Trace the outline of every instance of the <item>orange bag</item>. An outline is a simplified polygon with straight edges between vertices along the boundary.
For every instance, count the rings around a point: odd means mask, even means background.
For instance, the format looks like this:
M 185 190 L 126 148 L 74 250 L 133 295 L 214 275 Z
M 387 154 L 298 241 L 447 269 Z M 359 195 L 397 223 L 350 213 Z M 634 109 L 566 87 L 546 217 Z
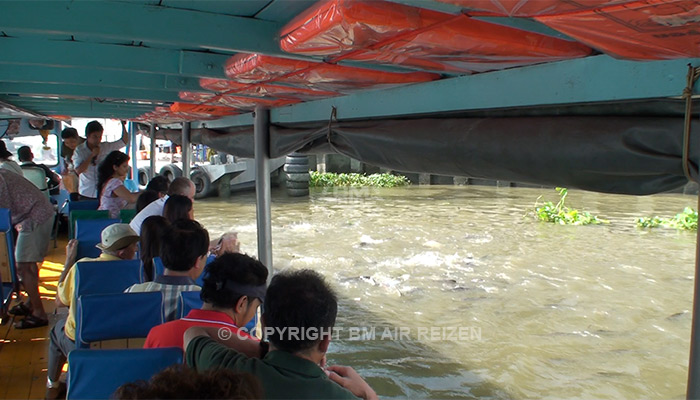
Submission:
M 536 20 L 543 23 L 601 51 L 623 59 L 651 60 L 700 57 L 700 0 L 643 0 L 603 8 L 599 10 L 582 12 L 557 16 L 548 16 L 536 17 Z
M 280 46 L 286 51 L 301 54 L 321 54 L 334 56 L 332 60 L 348 59 L 385 64 L 397 64 L 415 68 L 464 73 L 488 71 L 523 65 L 581 57 L 591 54 L 591 49 L 581 44 L 549 36 L 474 19 L 464 15 L 450 15 L 392 3 L 388 6 L 378 1 L 332 0 L 321 4 L 305 15 L 314 15 L 304 19 L 296 19 L 284 28 Z
M 235 81 L 243 83 L 256 83 L 266 81 L 303 69 L 312 67 L 316 63 L 277 57 L 267 56 L 256 54 L 240 53 L 228 59 L 224 71 L 226 76 Z
M 228 107 L 207 105 L 176 102 L 170 106 L 170 111 L 176 113 L 201 114 L 211 116 L 226 116 L 238 114 L 237 110 Z

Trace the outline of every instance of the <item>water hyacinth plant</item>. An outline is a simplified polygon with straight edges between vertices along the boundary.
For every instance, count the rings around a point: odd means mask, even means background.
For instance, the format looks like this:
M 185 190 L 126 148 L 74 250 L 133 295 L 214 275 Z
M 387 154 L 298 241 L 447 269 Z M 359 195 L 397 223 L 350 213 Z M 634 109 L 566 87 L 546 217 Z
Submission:
M 311 171 L 310 176 L 310 187 L 329 187 L 340 186 L 361 187 L 365 186 L 378 187 L 393 187 L 409 185 L 410 181 L 406 176 L 387 174 L 373 174 L 368 176 L 363 174 L 353 173 L 322 173 L 315 171 Z
M 564 204 L 568 193 L 568 189 L 556 187 L 556 189 L 560 196 L 559 202 L 555 204 L 551 202 L 545 202 L 542 206 L 538 206 L 539 198 L 535 205 L 535 217 L 541 221 L 555 223 L 563 225 L 583 225 L 609 223 L 610 222 L 592 215 L 588 212 L 582 212 L 575 209 L 571 209 Z
M 698 212 L 687 206 L 682 212 L 671 218 L 663 218 L 658 216 L 638 218 L 636 222 L 638 227 L 645 228 L 665 227 L 678 229 L 681 230 L 697 230 L 698 222 Z

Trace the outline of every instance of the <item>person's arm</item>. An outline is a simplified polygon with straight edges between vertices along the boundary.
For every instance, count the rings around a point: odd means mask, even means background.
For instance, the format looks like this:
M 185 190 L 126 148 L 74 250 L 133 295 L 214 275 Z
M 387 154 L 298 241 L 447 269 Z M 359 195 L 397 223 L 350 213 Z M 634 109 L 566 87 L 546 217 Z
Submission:
M 238 335 L 230 329 L 226 327 L 208 327 L 196 326 L 188 329 L 185 333 L 183 339 L 183 350 L 186 351 L 189 344 L 196 338 L 202 336 L 210 337 L 215 341 L 248 357 L 259 357 L 268 350 L 265 345 L 261 345 L 261 342 L 243 335 Z
M 79 175 L 85 172 L 93 161 L 96 161 L 100 151 L 99 147 L 95 147 L 97 148 L 92 149 L 90 155 L 83 160 L 79 159 L 82 158 L 77 150 L 74 154 L 74 158 L 75 172 Z
M 59 278 L 58 283 L 62 283 L 65 279 L 67 274 L 75 263 L 77 258 L 77 253 L 78 239 L 70 239 L 66 247 L 66 255 L 63 270 Z
M 346 389 L 354 395 L 366 400 L 378 400 L 378 397 L 374 391 L 353 368 L 345 366 L 330 366 L 326 368 L 326 373 L 330 379 Z
M 43 168 L 48 179 L 48 185 L 49 189 L 52 189 L 60 185 L 60 177 L 54 172 L 49 168 L 43 164 L 40 164 Z
M 128 190 L 124 185 L 121 185 L 114 189 L 112 193 L 118 197 L 124 199 L 128 201 L 128 203 L 135 203 L 137 200 L 140 194 L 140 192 L 133 193 Z
M 122 120 L 121 122 L 122 126 L 122 136 L 121 140 L 125 145 L 128 144 L 129 140 L 129 135 L 126 128 L 126 121 Z

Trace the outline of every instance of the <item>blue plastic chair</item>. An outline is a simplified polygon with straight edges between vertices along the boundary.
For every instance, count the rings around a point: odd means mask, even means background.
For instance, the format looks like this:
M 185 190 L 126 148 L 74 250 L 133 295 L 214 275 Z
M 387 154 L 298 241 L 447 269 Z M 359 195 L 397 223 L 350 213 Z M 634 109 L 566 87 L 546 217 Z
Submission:
M 165 268 L 161 258 L 157 256 L 153 258 L 154 270 L 155 276 L 164 274 L 164 270 Z M 205 276 L 206 272 L 203 272 L 195 281 L 196 284 L 201 287 L 203 286 L 203 280 Z M 207 265 L 217 257 L 214 256 L 210 256 L 207 260 Z
M 177 310 L 178 319 L 184 317 L 193 309 L 201 309 L 203 302 L 200 297 L 200 291 L 184 291 L 179 294 Z M 253 319 L 245 326 L 246 332 L 254 336 L 258 320 L 257 312 Z
M 112 224 L 122 222 L 118 219 L 99 219 L 79 220 L 81 219 L 75 221 L 76 230 L 75 232 L 75 236 L 78 241 L 77 259 L 80 259 L 84 257 L 89 257 L 93 258 L 98 257 L 102 252 L 94 246 L 101 242 L 101 233 L 103 229 Z
M 75 265 L 76 271 L 76 278 L 73 300 L 76 304 L 81 295 L 123 293 L 125 289 L 136 283 L 141 283 L 140 262 L 137 258 L 133 260 L 99 261 L 83 262 L 79 262 Z
M 9 268 L 8 268 L 10 276 L 4 276 L 3 274 L 0 284 L 0 311 L 6 312 L 7 310 L 12 298 L 12 294 L 16 289 L 18 285 L 16 266 L 14 256 L 14 248 L 13 231 L 10 210 L 5 208 L 0 208 L 0 232 L 5 233 L 5 243 L 8 256 L 7 261 Z
M 187 315 L 192 309 L 201 309 L 203 302 L 200 297 L 200 291 L 184 291 L 179 294 L 178 299 L 177 311 L 178 319 L 183 317 Z
M 76 318 L 76 347 L 81 348 L 90 348 L 90 343 L 104 340 L 138 338 L 146 338 L 151 328 L 164 322 L 163 309 L 163 296 L 161 291 L 156 292 L 124 293 L 109 294 L 81 295 L 78 300 Z
M 69 370 L 67 399 L 109 399 L 118 387 L 124 384 L 138 380 L 149 380 L 151 377 L 169 366 L 183 362 L 183 356 L 181 348 L 171 348 L 139 349 L 95 350 L 77 349 L 68 354 Z

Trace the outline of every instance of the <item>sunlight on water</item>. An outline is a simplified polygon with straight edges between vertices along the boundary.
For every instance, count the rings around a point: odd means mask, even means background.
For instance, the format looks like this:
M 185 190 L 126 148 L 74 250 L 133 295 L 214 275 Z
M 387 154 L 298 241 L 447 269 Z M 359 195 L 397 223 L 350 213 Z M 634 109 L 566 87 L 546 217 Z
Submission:
M 635 228 L 635 217 L 656 215 L 671 216 L 696 203 L 695 197 L 676 195 L 633 197 L 570 191 L 567 204 L 612 221 L 610 225 L 574 227 L 540 223 L 525 216 L 540 195 L 556 201 L 556 193 L 550 189 L 431 186 L 390 189 L 338 189 L 313 191 L 309 199 L 292 199 L 273 189 L 273 256 L 276 269 L 313 267 L 328 277 L 340 295 L 339 334 L 331 348 L 330 361 L 355 366 L 382 397 L 457 398 L 683 398 L 685 393 L 691 314 L 695 234 L 664 229 L 642 230 Z M 242 193 L 224 201 L 209 199 L 195 203 L 196 216 L 215 236 L 231 230 L 239 231 L 243 252 L 257 254 L 254 193 Z

